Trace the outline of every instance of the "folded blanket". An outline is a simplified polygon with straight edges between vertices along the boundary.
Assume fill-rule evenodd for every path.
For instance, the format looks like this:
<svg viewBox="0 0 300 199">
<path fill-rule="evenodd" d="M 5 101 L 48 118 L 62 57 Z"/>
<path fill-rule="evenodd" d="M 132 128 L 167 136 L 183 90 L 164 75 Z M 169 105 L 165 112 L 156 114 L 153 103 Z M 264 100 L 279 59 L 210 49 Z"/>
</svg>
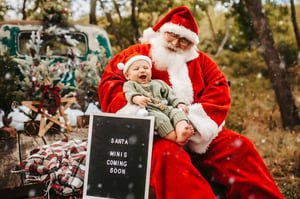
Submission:
<svg viewBox="0 0 300 199">
<path fill-rule="evenodd" d="M 72 139 L 67 137 L 63 140 L 55 142 L 55 143 L 38 148 L 32 150 L 27 158 L 19 165 L 14 173 L 24 173 L 27 182 L 41 182 L 45 184 L 46 190 L 48 194 L 51 189 L 58 194 L 64 196 L 78 196 L 82 195 L 83 189 L 84 180 L 84 176 L 86 161 L 87 143 L 87 139 L 81 140 Z"/>
</svg>

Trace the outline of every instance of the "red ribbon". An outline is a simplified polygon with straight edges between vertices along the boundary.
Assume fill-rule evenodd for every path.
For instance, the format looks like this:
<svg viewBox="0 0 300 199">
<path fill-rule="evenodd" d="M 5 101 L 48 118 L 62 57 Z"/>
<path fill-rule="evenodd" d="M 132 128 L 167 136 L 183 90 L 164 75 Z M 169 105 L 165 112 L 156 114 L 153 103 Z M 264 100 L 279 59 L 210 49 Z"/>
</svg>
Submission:
<svg viewBox="0 0 300 199">
<path fill-rule="evenodd" d="M 61 90 L 57 87 L 52 87 L 43 85 L 39 88 L 43 90 L 41 104 L 39 108 L 39 112 L 44 105 L 45 96 L 47 92 L 47 91 L 54 95 L 55 102 L 55 106 L 54 108 L 49 110 L 50 107 L 48 107 L 48 113 L 52 114 L 53 113 L 57 111 L 60 106 L 60 101 L 61 103 L 60 96 L 58 93 L 59 90 Z"/>
</svg>

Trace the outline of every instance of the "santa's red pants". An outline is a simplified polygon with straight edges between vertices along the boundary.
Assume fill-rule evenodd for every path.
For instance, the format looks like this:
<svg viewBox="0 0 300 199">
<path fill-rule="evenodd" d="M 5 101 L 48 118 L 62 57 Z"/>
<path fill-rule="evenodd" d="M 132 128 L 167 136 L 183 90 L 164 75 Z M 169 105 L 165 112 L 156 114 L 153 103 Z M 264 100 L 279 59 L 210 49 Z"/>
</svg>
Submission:
<svg viewBox="0 0 300 199">
<path fill-rule="evenodd" d="M 150 185 L 152 186 L 157 199 L 204 199 L 217 198 L 213 192 L 211 186 L 206 179 L 224 187 L 224 193 L 226 198 L 239 199 L 267 199 L 284 198 L 280 192 L 264 163 L 251 141 L 247 138 L 227 129 L 223 129 L 209 147 L 206 153 L 202 155 L 196 154 L 189 154 L 181 147 L 172 142 L 156 137 L 154 139 L 151 168 L 151 176 Z"/>
</svg>

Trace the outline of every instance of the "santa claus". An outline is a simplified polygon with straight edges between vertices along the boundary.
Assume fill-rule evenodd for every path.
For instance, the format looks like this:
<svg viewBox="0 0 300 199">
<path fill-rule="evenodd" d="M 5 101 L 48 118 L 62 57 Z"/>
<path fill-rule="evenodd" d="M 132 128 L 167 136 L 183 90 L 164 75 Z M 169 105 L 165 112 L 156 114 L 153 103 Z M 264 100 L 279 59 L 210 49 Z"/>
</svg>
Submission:
<svg viewBox="0 0 300 199">
<path fill-rule="evenodd" d="M 225 128 L 224 124 L 231 102 L 227 80 L 216 64 L 204 53 L 196 49 L 199 41 L 197 24 L 189 9 L 182 6 L 172 10 L 160 21 L 154 26 L 145 30 L 140 44 L 132 46 L 118 54 L 107 65 L 101 80 L 99 88 L 99 98 L 102 111 L 123 114 L 133 114 L 137 111 L 135 106 L 126 101 L 123 91 L 123 85 L 126 80 L 122 71 L 117 68 L 118 63 L 124 63 L 130 55 L 136 53 L 148 56 L 152 59 L 152 79 L 162 79 L 174 89 L 176 96 L 189 105 L 189 112 L 188 116 L 196 132 L 187 145 L 191 151 L 187 152 L 177 144 L 155 136 L 153 147 L 150 182 L 157 198 L 165 199 L 184 198 L 188 199 L 211 198 L 216 198 L 210 186 L 209 182 L 220 184 L 224 189 L 224 194 L 229 198 L 283 198 L 264 163 L 250 140 Z"/>
</svg>

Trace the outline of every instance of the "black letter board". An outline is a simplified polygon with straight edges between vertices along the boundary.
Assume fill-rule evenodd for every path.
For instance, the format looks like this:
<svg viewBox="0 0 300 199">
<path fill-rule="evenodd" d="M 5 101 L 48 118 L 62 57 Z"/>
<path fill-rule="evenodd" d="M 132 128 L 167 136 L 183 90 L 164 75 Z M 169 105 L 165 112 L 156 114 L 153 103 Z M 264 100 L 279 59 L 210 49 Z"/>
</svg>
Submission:
<svg viewBox="0 0 300 199">
<path fill-rule="evenodd" d="M 153 139 L 154 123 L 154 118 L 150 116 L 144 117 L 131 117 L 105 113 L 90 115 L 87 155 L 87 163 L 85 173 L 85 177 L 83 197 L 87 199 L 111 198 L 120 199 L 148 199 L 151 160 Z"/>
</svg>

